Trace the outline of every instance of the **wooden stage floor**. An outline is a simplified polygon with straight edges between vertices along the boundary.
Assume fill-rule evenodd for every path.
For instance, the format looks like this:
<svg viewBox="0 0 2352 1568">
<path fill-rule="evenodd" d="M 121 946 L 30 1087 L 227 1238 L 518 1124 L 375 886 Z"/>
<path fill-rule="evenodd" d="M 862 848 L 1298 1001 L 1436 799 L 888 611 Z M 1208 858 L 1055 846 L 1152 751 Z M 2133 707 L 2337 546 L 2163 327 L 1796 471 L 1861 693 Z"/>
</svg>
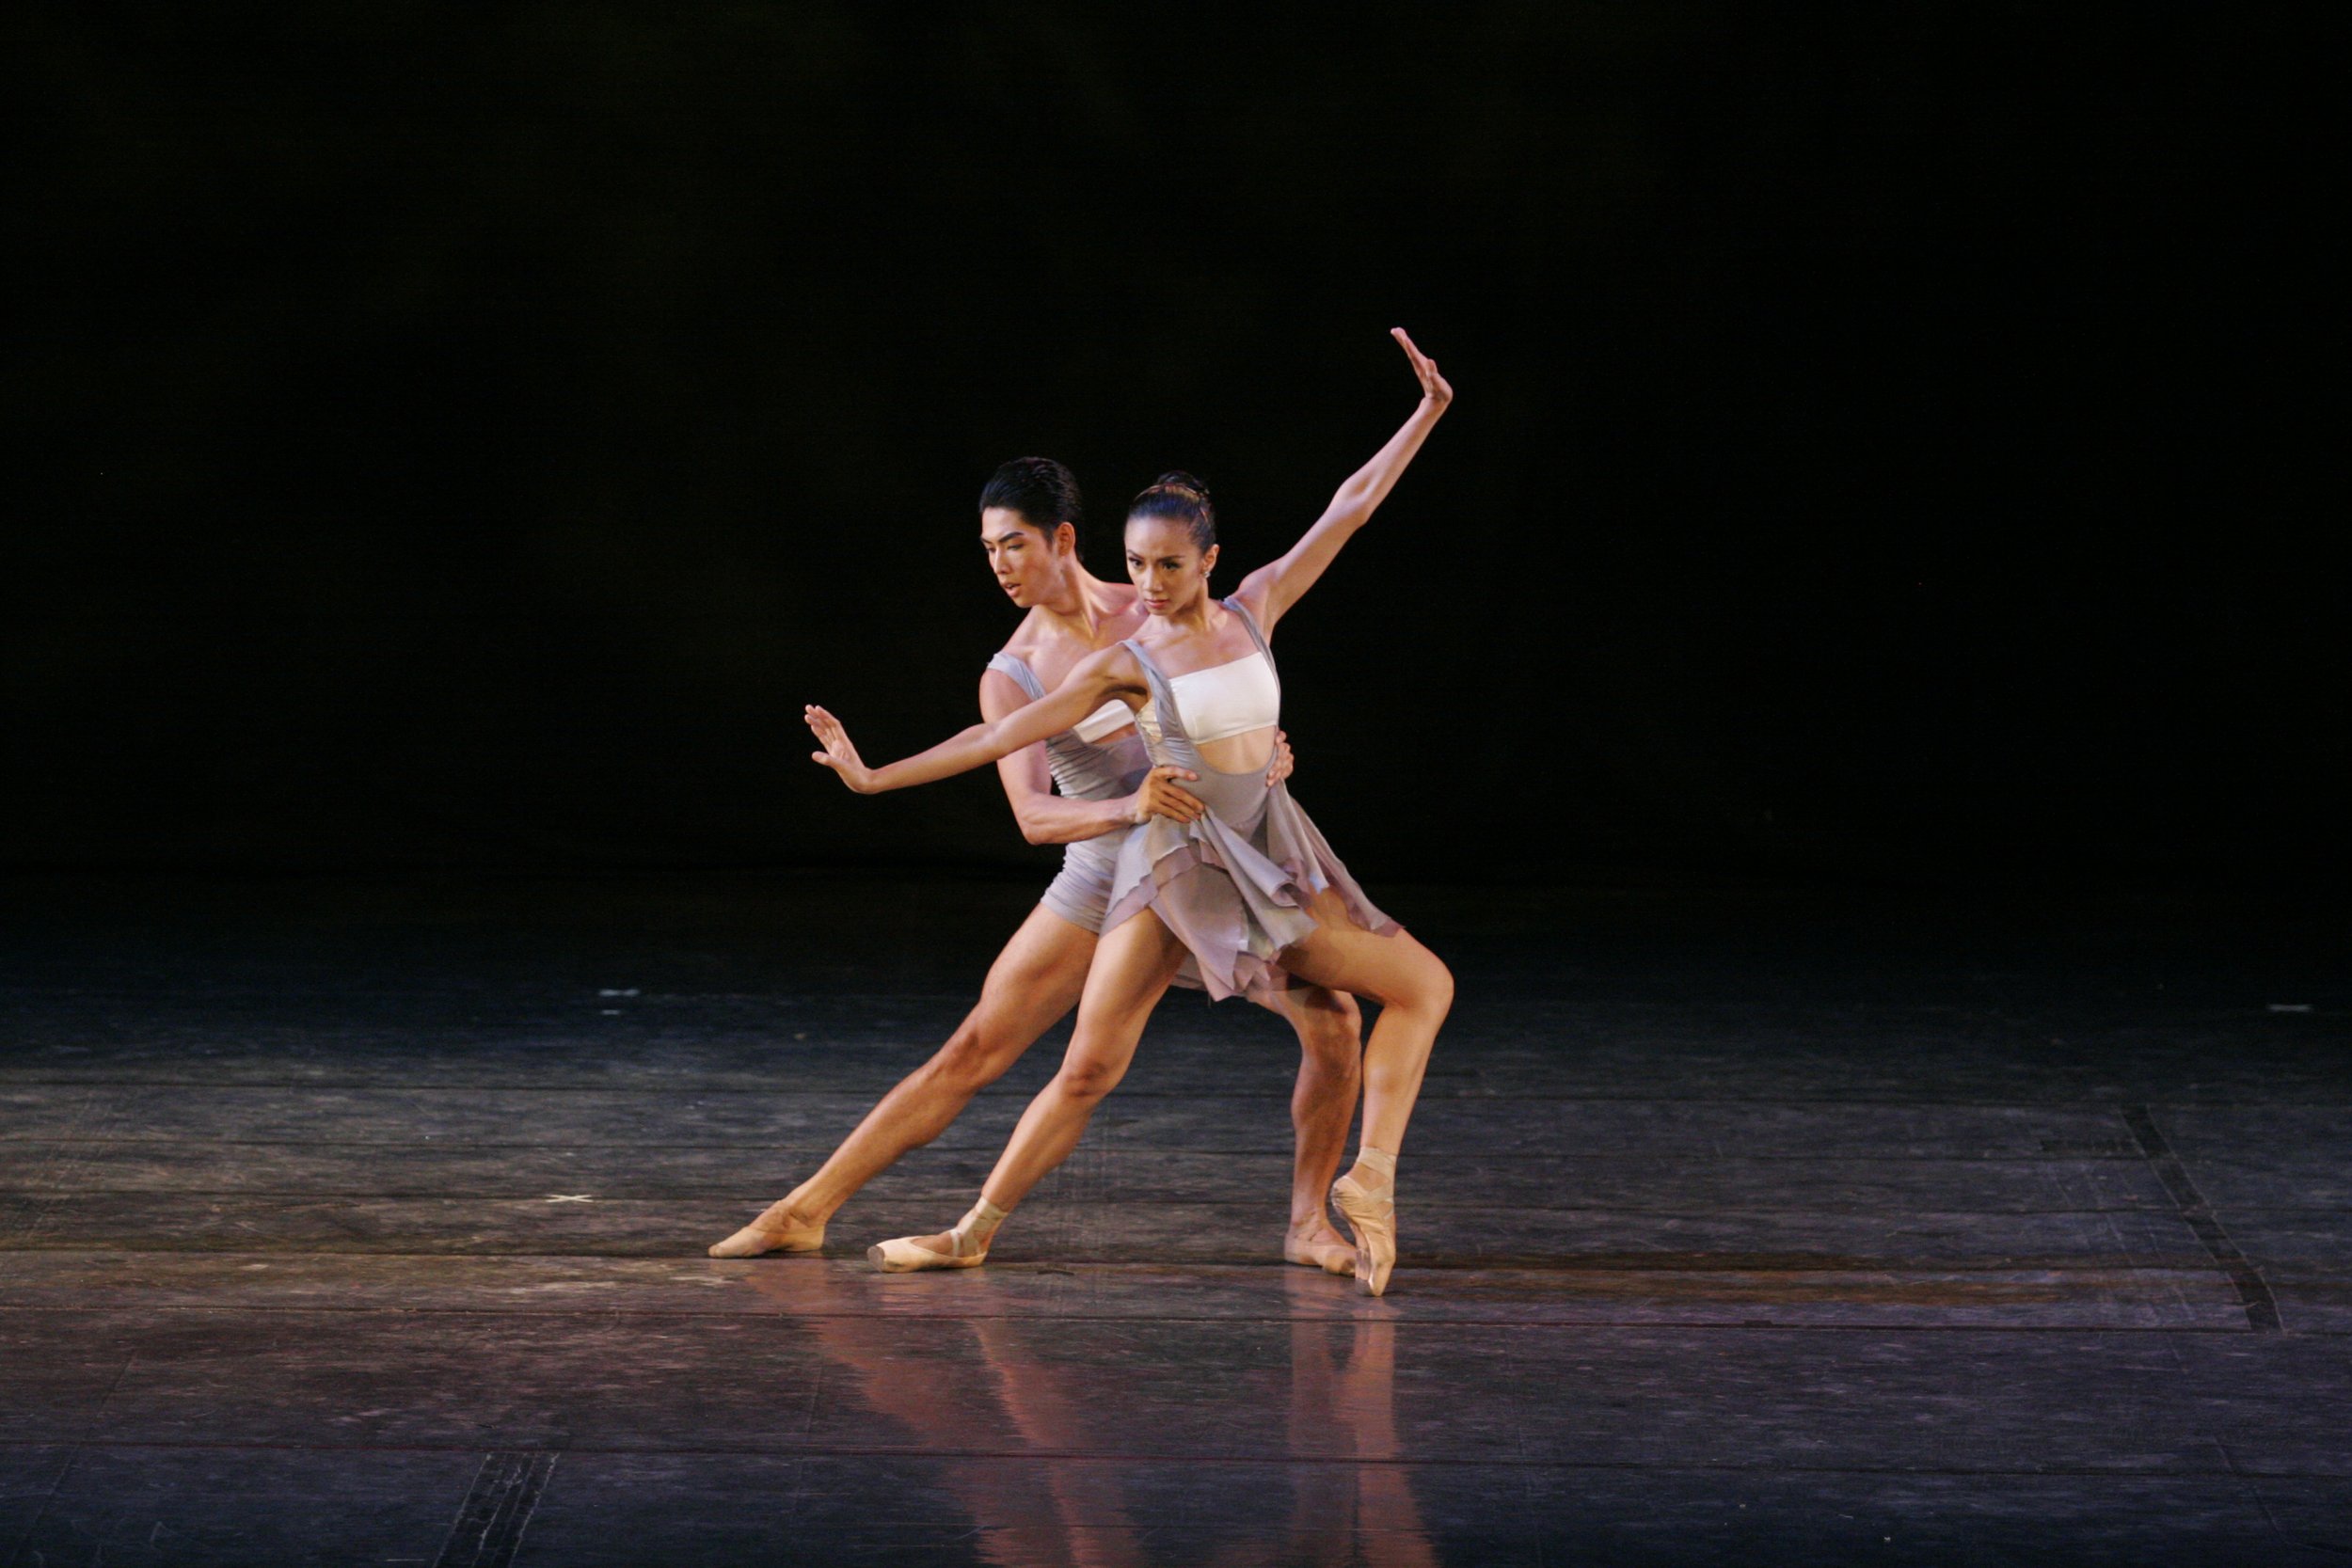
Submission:
<svg viewBox="0 0 2352 1568">
<path fill-rule="evenodd" d="M 2352 1562 L 2352 978 L 2327 948 L 2112 905 L 2100 916 L 1773 890 L 1379 893 L 1457 967 L 1461 992 L 1401 1165 L 1404 1258 L 1386 1300 L 1279 1262 L 1295 1049 L 1272 1018 L 1175 996 L 1081 1150 L 1019 1213 L 982 1271 L 882 1277 L 862 1247 L 957 1215 L 1063 1038 L 1053 1035 L 955 1128 L 842 1212 L 826 1256 L 718 1263 L 701 1253 L 797 1178 L 955 1023 L 1034 886 L 803 879 L 675 886 L 10 883 L 0 1083 L 0 1564 L 884 1564 Z"/>
</svg>

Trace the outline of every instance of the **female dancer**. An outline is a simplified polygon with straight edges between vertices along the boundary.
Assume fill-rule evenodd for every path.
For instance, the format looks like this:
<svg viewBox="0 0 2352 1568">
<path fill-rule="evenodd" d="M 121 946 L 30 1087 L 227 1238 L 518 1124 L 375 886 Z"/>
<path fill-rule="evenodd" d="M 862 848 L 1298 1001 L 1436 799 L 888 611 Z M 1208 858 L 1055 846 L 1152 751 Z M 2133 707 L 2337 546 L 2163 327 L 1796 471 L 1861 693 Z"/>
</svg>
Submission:
<svg viewBox="0 0 2352 1568">
<path fill-rule="evenodd" d="M 1293 548 L 1219 604 L 1207 590 L 1217 557 L 1212 508 L 1197 482 L 1170 474 L 1136 499 L 1126 529 L 1127 566 L 1150 618 L 1138 636 L 1080 660 L 1051 696 L 894 765 L 866 768 L 834 717 L 813 705 L 805 716 L 825 749 L 814 756 L 860 794 L 907 787 L 971 769 L 1080 721 L 1109 699 L 1132 708 L 1155 762 L 1194 771 L 1208 812 L 1188 823 L 1155 817 L 1122 844 L 1104 934 L 1083 990 L 1075 1034 L 1060 1072 L 1030 1104 L 972 1211 L 947 1233 L 885 1243 L 868 1254 L 886 1270 L 970 1266 L 983 1260 L 994 1231 L 1013 1206 L 1074 1148 L 1094 1108 L 1124 1074 L 1149 1014 L 1188 957 L 1213 996 L 1275 989 L 1290 976 L 1377 1000 L 1384 1006 L 1365 1051 L 1362 1143 L 1354 1167 L 1331 1190 L 1357 1240 L 1356 1276 L 1373 1295 L 1383 1293 L 1394 1260 L 1393 1165 L 1436 1034 L 1452 1003 L 1452 977 L 1441 961 L 1372 906 L 1285 789 L 1265 780 L 1280 696 L 1266 637 L 1383 500 L 1451 401 L 1451 387 L 1400 328 L 1395 330 L 1423 388 L 1420 406 L 1385 447 L 1338 491 L 1324 515 Z"/>
<path fill-rule="evenodd" d="M 1066 845 L 1063 868 L 991 969 L 977 1005 L 931 1060 L 893 1088 L 816 1173 L 747 1226 L 707 1250 L 721 1258 L 820 1249 L 828 1219 L 862 1186 L 911 1149 L 931 1142 L 1041 1036 L 1077 1004 L 1109 903 L 1119 845 L 1135 822 L 1199 816 L 1203 805 L 1176 782 L 1195 775 L 1175 767 L 1152 768 L 1125 708 L 1113 705 L 999 760 L 1000 779 L 1027 840 Z M 980 678 L 980 706 L 985 719 L 998 721 L 1041 698 L 1088 655 L 1135 634 L 1145 621 L 1134 589 L 1092 577 L 1077 549 L 1081 502 L 1074 476 L 1052 459 L 1024 457 L 1001 466 L 981 494 L 981 543 L 997 583 L 1027 617 Z M 1338 1167 L 1358 1092 L 1361 1024 L 1353 998 L 1303 985 L 1262 998 L 1297 1029 L 1303 1056 L 1292 1104 L 1295 1137 L 1291 1222 L 1282 1247 L 1286 1260 L 1340 1274 L 1352 1272 L 1356 1256 L 1328 1224 L 1323 1197 Z M 1290 771 L 1287 747 L 1276 754 L 1272 783 Z"/>
</svg>

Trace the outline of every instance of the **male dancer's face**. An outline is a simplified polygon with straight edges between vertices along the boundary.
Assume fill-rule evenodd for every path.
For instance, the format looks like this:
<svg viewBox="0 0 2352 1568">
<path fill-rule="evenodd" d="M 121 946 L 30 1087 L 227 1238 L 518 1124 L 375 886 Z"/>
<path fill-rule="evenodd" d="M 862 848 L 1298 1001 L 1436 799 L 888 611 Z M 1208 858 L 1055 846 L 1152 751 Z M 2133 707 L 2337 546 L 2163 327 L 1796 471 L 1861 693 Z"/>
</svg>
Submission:
<svg viewBox="0 0 2352 1568">
<path fill-rule="evenodd" d="M 991 507 L 982 512 L 981 542 L 993 576 L 1014 604 L 1025 609 L 1055 596 L 1062 585 L 1074 554 L 1064 546 L 1061 527 L 1050 532 L 1028 521 L 1023 513 L 1005 507 Z"/>
</svg>

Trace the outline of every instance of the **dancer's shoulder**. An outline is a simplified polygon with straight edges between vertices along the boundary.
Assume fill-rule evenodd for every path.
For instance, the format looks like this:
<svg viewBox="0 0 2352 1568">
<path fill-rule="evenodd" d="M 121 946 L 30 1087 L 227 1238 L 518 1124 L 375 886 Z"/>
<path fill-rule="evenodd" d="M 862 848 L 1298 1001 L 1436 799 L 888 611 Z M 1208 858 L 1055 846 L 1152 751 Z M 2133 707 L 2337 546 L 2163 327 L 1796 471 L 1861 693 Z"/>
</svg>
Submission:
<svg viewBox="0 0 2352 1568">
<path fill-rule="evenodd" d="M 1052 641 L 1052 625 L 1041 610 L 1033 608 L 1027 611 L 999 650 L 999 654 L 1019 659 L 1031 664 Z"/>
<path fill-rule="evenodd" d="M 1269 590 L 1271 581 L 1261 572 L 1245 580 L 1232 594 L 1220 601 L 1223 608 L 1235 614 L 1253 645 L 1270 640 L 1273 622 L 1278 618 L 1272 611 Z"/>
</svg>

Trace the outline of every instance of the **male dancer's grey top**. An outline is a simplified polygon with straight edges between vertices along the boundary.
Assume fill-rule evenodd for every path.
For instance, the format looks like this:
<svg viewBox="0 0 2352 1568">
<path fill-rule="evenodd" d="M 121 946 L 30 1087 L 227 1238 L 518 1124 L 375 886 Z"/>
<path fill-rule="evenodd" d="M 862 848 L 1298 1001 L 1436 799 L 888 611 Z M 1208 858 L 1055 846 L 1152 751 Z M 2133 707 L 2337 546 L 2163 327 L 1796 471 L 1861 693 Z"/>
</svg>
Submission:
<svg viewBox="0 0 2352 1568">
<path fill-rule="evenodd" d="M 1050 769 L 1058 793 L 1068 799 L 1101 800 L 1134 793 L 1152 764 L 1142 740 L 1132 727 L 1101 745 L 1085 741 L 1073 731 L 1062 732 L 1045 740 Z M 1117 831 L 1066 845 L 1062 868 L 1040 899 L 1053 912 L 1090 932 L 1101 934 L 1124 831 Z M 1020 657 L 1001 652 L 992 657 L 987 667 L 1009 675 L 1033 702 L 1048 694 L 1033 671 Z"/>
</svg>

